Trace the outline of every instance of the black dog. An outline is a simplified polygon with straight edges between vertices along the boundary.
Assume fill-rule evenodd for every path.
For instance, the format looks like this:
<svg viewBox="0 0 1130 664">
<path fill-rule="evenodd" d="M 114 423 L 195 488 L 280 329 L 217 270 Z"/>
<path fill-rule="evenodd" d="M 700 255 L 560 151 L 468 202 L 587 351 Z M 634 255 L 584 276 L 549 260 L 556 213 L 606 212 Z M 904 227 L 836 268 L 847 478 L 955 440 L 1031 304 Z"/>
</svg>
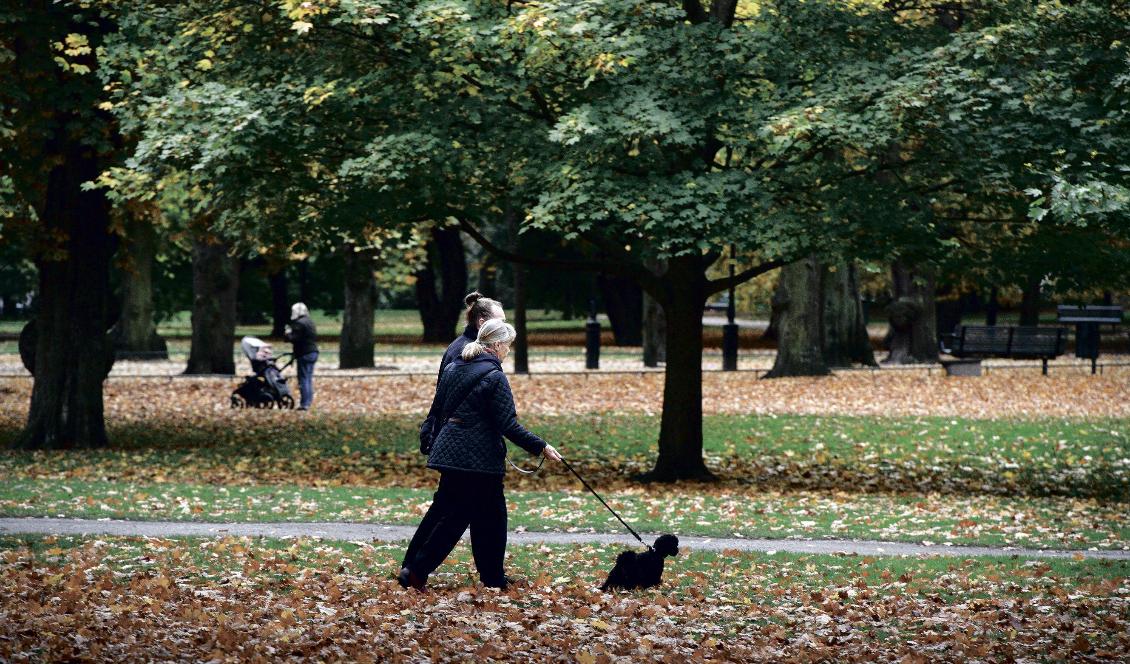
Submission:
<svg viewBox="0 0 1130 664">
<path fill-rule="evenodd" d="M 660 584 L 665 557 L 678 555 L 678 537 L 667 533 L 657 538 L 653 547 L 641 554 L 630 550 L 622 552 L 617 558 L 616 563 L 601 589 L 606 590 L 617 588 L 628 589 L 653 587 Z"/>
</svg>

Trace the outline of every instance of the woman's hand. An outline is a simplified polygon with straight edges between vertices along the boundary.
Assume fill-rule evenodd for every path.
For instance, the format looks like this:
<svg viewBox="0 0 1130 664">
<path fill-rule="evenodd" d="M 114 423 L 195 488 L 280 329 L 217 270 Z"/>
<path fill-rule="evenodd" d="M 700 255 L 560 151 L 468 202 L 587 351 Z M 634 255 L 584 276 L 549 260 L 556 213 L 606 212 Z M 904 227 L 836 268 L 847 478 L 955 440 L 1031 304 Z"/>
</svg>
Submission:
<svg viewBox="0 0 1130 664">
<path fill-rule="evenodd" d="M 548 458 L 555 461 L 561 461 L 562 458 L 558 451 L 552 446 L 548 444 L 542 450 L 543 455 Z"/>
</svg>

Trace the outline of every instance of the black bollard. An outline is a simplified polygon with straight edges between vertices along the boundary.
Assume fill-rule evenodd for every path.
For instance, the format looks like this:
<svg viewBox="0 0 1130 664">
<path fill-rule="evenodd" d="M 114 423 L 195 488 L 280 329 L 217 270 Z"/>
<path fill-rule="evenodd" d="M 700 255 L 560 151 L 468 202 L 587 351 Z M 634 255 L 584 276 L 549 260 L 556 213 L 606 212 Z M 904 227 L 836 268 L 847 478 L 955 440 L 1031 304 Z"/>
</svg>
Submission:
<svg viewBox="0 0 1130 664">
<path fill-rule="evenodd" d="M 738 326 L 735 322 L 736 312 L 736 287 L 731 283 L 728 294 L 727 317 L 728 322 L 723 326 L 722 371 L 736 371 L 738 362 Z M 732 281 L 734 277 L 736 256 L 735 247 L 731 245 L 731 255 L 729 263 L 729 274 Z"/>
<path fill-rule="evenodd" d="M 723 325 L 723 346 L 722 351 L 723 355 L 722 368 L 725 371 L 736 371 L 738 362 L 738 325 L 733 322 Z"/>
<path fill-rule="evenodd" d="M 586 363 L 585 365 L 586 369 L 599 369 L 601 327 L 600 323 L 596 318 L 596 309 L 595 300 L 590 301 L 590 316 L 586 323 Z"/>
</svg>

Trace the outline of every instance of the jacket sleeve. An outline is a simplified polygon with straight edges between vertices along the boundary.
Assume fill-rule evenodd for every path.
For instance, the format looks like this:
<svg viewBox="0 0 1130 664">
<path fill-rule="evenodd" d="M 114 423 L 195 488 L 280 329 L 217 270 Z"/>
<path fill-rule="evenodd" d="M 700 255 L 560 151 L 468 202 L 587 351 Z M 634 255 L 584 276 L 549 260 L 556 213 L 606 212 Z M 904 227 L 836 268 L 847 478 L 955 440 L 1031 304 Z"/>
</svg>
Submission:
<svg viewBox="0 0 1130 664">
<path fill-rule="evenodd" d="M 493 423 L 498 431 L 509 440 L 521 447 L 532 455 L 540 454 L 546 445 L 545 441 L 525 428 L 517 421 L 516 408 L 510 385 L 504 374 L 498 371 L 498 378 L 494 380 L 494 384 L 489 394 L 489 410 Z"/>
<path fill-rule="evenodd" d="M 421 453 L 428 454 L 435 436 L 440 412 L 442 399 L 439 390 L 440 386 L 437 380 L 436 391 L 431 405 L 426 417 L 420 426 L 419 435 Z"/>
<path fill-rule="evenodd" d="M 286 336 L 287 341 L 289 341 L 297 347 L 301 346 L 306 336 L 306 329 L 302 320 L 296 319 L 291 321 L 290 326 L 291 330 L 290 334 Z"/>
</svg>

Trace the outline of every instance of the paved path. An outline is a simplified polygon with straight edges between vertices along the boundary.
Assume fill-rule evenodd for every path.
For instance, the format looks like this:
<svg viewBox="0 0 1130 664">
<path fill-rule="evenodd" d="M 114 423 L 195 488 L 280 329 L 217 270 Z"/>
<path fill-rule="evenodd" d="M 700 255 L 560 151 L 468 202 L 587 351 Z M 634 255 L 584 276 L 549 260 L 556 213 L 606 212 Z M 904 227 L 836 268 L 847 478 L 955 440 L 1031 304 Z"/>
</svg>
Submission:
<svg viewBox="0 0 1130 664">
<path fill-rule="evenodd" d="M 411 537 L 415 527 L 350 523 L 217 523 L 27 518 L 0 518 L 0 534 L 106 535 L 160 537 L 183 536 L 219 537 L 226 536 L 258 536 L 284 538 L 304 536 L 347 541 L 404 541 Z M 1045 558 L 1071 558 L 1080 556 L 1099 559 L 1130 560 L 1130 550 L 1089 550 L 1073 551 L 965 546 L 930 545 L 862 540 L 806 540 L 718 538 L 686 536 L 680 538 L 681 545 L 693 550 L 781 551 L 803 553 L 851 553 L 865 555 L 972 556 L 1018 556 Z M 636 542 L 629 535 L 596 533 L 512 532 L 507 537 L 512 544 L 567 544 L 590 543 L 631 545 Z M 644 535 L 645 540 L 652 541 L 656 535 Z"/>
</svg>

